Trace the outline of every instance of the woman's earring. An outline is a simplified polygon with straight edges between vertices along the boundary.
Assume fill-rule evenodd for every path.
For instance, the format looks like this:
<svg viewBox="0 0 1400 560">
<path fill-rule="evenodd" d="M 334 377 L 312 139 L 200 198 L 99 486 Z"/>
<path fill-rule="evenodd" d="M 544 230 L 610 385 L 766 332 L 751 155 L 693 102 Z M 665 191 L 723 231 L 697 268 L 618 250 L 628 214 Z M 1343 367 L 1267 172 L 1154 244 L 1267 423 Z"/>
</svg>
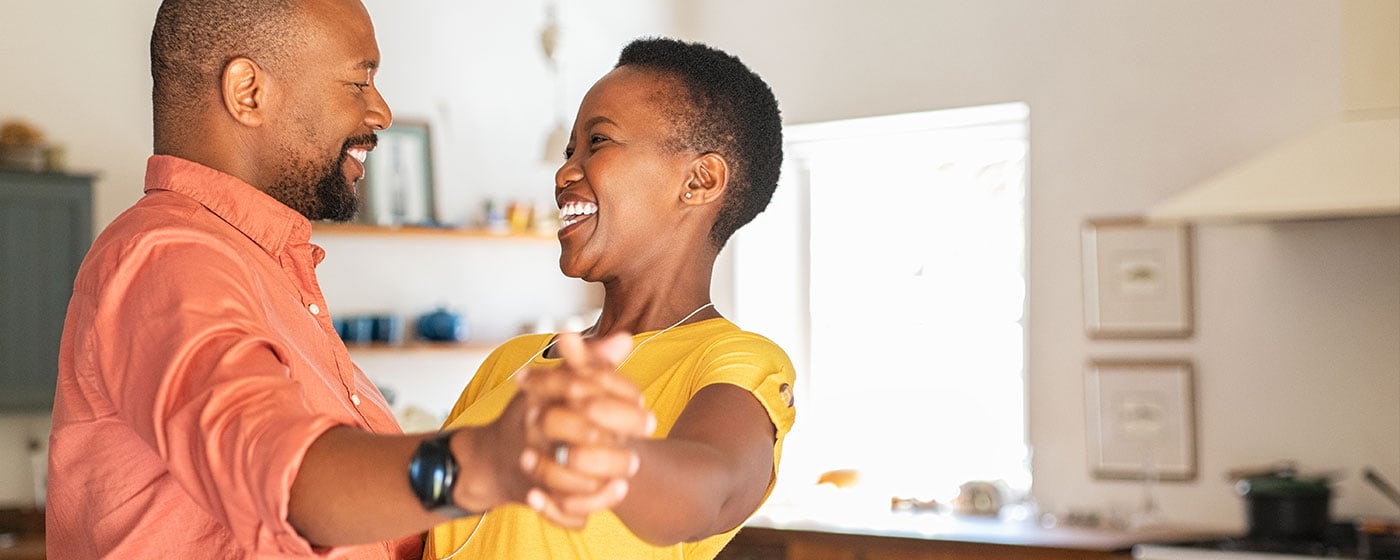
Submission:
<svg viewBox="0 0 1400 560">
<path fill-rule="evenodd" d="M 688 192 L 684 193 L 684 198 L 689 199 L 690 199 L 693 197 L 693 193 L 691 192 Z"/>
</svg>

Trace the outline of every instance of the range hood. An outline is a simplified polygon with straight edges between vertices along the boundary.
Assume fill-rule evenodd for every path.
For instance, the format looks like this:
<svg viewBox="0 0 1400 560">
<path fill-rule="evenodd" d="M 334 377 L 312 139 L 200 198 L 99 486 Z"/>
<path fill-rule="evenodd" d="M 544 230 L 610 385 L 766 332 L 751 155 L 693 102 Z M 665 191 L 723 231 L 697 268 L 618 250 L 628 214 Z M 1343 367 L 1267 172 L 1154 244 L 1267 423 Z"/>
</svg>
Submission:
<svg viewBox="0 0 1400 560">
<path fill-rule="evenodd" d="M 1342 61 L 1344 111 L 1330 123 L 1235 166 L 1151 207 L 1146 214 L 1153 221 L 1249 222 L 1283 220 L 1301 220 L 1400 215 L 1400 32 L 1400 2 L 1389 0 L 1348 0 L 1343 4 Z"/>
</svg>

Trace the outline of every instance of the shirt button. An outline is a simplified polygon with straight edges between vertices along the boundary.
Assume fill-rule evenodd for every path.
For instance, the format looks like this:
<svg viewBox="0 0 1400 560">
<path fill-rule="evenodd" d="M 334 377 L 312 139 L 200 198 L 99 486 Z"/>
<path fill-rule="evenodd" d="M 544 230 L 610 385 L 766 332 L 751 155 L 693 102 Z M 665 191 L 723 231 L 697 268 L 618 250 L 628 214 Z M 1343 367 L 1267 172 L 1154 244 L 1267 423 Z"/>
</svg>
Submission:
<svg viewBox="0 0 1400 560">
<path fill-rule="evenodd" d="M 311 314 L 315 315 L 319 315 L 320 309 L 318 305 L 313 303 L 308 306 L 308 308 Z"/>
<path fill-rule="evenodd" d="M 359 406 L 361 404 L 361 400 L 359 396 L 356 394 L 352 394 L 351 397 L 351 401 L 355 406 Z"/>
</svg>

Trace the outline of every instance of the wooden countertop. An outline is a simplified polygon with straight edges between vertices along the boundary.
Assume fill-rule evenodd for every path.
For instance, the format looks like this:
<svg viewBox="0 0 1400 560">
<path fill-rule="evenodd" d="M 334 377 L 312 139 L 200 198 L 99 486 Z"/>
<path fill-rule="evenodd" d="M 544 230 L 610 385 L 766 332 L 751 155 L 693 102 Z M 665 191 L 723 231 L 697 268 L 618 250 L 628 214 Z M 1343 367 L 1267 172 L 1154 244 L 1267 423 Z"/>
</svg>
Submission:
<svg viewBox="0 0 1400 560">
<path fill-rule="evenodd" d="M 46 559 L 45 540 L 41 534 L 22 537 L 15 540 L 0 538 L 0 560 L 42 560 Z"/>
<path fill-rule="evenodd" d="M 0 560 L 42 560 L 46 559 L 44 525 L 44 511 L 35 509 L 2 508 L 0 512 Z"/>
<path fill-rule="evenodd" d="M 1167 542 L 1217 538 L 1233 535 L 1231 531 L 1216 528 L 1197 526 L 1166 525 L 1129 529 L 1070 527 L 1043 527 L 1034 522 L 927 512 L 890 512 L 882 515 L 878 513 L 860 516 L 812 517 L 760 515 L 754 517 L 744 526 L 766 529 L 819 533 L 1036 547 L 1108 552 L 1128 550 L 1135 544 L 1147 542 Z"/>
</svg>

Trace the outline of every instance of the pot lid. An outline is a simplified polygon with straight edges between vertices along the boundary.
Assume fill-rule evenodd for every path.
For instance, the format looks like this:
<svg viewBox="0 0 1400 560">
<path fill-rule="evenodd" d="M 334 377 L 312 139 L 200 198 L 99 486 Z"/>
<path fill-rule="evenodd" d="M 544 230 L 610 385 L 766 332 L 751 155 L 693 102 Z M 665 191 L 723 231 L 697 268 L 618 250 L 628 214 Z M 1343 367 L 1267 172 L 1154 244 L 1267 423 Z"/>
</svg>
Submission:
<svg viewBox="0 0 1400 560">
<path fill-rule="evenodd" d="M 1243 496 L 1253 496 L 1258 495 L 1265 496 L 1325 496 L 1330 494 L 1330 479 L 1324 476 L 1317 476 L 1301 477 L 1284 474 L 1275 474 L 1242 479 L 1236 483 L 1236 491 Z"/>
</svg>

